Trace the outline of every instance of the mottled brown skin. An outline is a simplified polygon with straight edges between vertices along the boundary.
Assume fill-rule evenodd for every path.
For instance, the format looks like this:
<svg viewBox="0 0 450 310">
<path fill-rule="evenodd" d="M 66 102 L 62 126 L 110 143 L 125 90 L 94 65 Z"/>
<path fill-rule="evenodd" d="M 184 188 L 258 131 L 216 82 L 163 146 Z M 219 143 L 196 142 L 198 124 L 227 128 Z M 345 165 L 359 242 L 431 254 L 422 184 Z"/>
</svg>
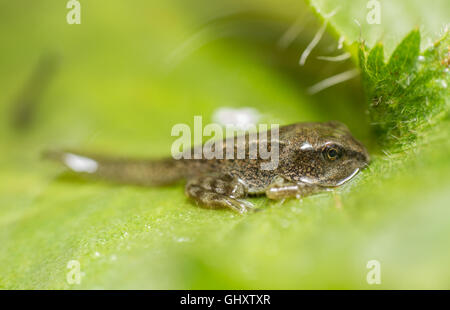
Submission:
<svg viewBox="0 0 450 310">
<path fill-rule="evenodd" d="M 210 208 L 228 208 L 241 213 L 247 212 L 254 206 L 243 198 L 252 195 L 266 194 L 267 198 L 279 200 L 287 198 L 298 198 L 341 185 L 350 179 L 369 163 L 369 156 L 364 146 L 353 137 L 345 125 L 335 121 L 324 123 L 300 123 L 281 127 L 279 133 L 279 163 L 275 170 L 261 170 L 262 159 L 249 159 L 249 137 L 246 135 L 246 159 L 180 159 L 148 160 L 114 159 L 97 156 L 81 155 L 97 162 L 99 168 L 94 172 L 81 174 L 116 182 L 150 186 L 170 184 L 182 179 L 186 179 L 185 194 L 202 206 Z M 65 163 L 64 159 L 67 154 L 80 154 L 71 152 L 48 152 L 47 156 Z M 223 150 L 226 148 L 227 140 L 223 141 Z M 262 141 L 253 140 L 254 144 Z"/>
</svg>

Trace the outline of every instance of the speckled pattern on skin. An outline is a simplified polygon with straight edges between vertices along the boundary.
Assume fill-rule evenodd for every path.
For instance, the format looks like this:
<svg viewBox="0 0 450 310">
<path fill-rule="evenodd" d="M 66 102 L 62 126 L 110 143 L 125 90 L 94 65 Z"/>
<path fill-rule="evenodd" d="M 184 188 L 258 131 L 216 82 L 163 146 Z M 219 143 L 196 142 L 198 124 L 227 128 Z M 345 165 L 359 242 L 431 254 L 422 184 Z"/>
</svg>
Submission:
<svg viewBox="0 0 450 310">
<path fill-rule="evenodd" d="M 150 160 L 120 159 L 70 152 L 93 160 L 99 165 L 94 173 L 78 173 L 92 177 L 121 183 L 151 186 L 170 184 L 182 179 L 186 179 L 185 194 L 201 206 L 209 208 L 229 208 L 240 213 L 244 213 L 253 208 L 252 204 L 243 199 L 249 195 L 265 194 L 270 199 L 298 198 L 333 187 L 339 186 L 350 179 L 369 163 L 369 155 L 364 146 L 354 138 L 344 124 L 334 121 L 323 123 L 299 123 L 282 127 L 279 131 L 279 164 L 274 170 L 261 170 L 262 159 L 249 159 L 249 134 L 246 135 L 245 159 L 176 159 Z M 69 152 L 57 152 L 47 152 L 46 156 L 64 163 L 64 158 Z M 226 144 L 231 140 L 224 140 L 222 148 L 225 155 Z M 261 141 L 251 140 L 259 145 Z M 266 147 L 270 150 L 271 144 Z"/>
</svg>

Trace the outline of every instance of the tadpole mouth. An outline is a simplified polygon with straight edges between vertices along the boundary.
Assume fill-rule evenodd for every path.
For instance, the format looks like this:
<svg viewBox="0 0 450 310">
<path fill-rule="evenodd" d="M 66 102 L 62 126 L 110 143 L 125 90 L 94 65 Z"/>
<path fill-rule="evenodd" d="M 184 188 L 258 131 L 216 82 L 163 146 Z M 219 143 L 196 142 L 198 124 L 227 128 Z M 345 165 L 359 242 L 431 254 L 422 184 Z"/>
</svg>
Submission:
<svg viewBox="0 0 450 310">
<path fill-rule="evenodd" d="M 334 181 L 323 182 L 320 184 L 316 184 L 319 185 L 325 188 L 335 188 L 340 186 L 354 178 L 361 170 L 363 168 L 357 167 L 350 173 L 350 174 L 346 176 Z"/>
<path fill-rule="evenodd" d="M 365 167 L 370 163 L 371 159 L 369 154 L 367 150 L 364 147 L 363 152 L 363 160 L 365 164 L 364 167 Z"/>
<path fill-rule="evenodd" d="M 368 167 L 371 161 L 370 156 L 366 150 L 364 148 L 364 151 L 361 156 L 363 158 L 361 158 L 359 167 L 360 169 L 364 169 Z"/>
<path fill-rule="evenodd" d="M 340 186 L 353 178 L 360 170 L 360 168 L 356 168 L 350 175 L 336 183 L 335 186 L 335 187 Z"/>
</svg>

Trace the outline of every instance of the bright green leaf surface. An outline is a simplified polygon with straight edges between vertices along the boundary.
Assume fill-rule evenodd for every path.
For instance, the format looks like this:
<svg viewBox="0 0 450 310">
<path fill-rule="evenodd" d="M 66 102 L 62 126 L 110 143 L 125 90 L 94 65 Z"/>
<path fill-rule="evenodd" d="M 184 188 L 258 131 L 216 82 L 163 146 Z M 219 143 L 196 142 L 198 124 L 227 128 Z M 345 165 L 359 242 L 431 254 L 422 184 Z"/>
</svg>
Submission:
<svg viewBox="0 0 450 310">
<path fill-rule="evenodd" d="M 0 287 L 41 289 L 118 288 L 184 289 L 215 288 L 291 289 L 300 288 L 450 288 L 449 207 L 450 151 L 448 105 L 448 38 L 422 52 L 418 47 L 428 35 L 413 29 L 416 25 L 435 31 L 449 7 L 442 1 L 442 10 L 433 11 L 415 1 L 403 11 L 388 5 L 400 18 L 385 30 L 386 45 L 397 47 L 391 56 L 384 55 L 384 46 L 369 44 L 380 38 L 362 31 L 368 45 L 361 45 L 359 53 L 362 81 L 353 80 L 310 97 L 306 89 L 314 82 L 353 67 L 351 63 L 333 64 L 317 61 L 314 56 L 326 54 L 328 46 L 338 45 L 327 33 L 304 67 L 298 67 L 299 55 L 314 35 L 320 22 L 316 22 L 284 51 L 277 48 L 277 41 L 300 13 L 309 9 L 296 1 L 275 1 L 222 2 L 216 5 L 198 0 L 187 5 L 184 1 L 136 1 L 131 5 L 124 2 L 106 1 L 82 2 L 82 25 L 66 25 L 64 5 L 56 6 L 53 1 L 13 1 L 0 4 L 2 47 L 0 61 L 0 127 Z M 263 211 L 245 216 L 198 208 L 186 199 L 181 185 L 162 188 L 144 188 L 83 181 L 69 176 L 59 167 L 41 160 L 39 154 L 45 148 L 66 147 L 129 156 L 158 157 L 170 154 L 172 125 L 179 123 L 193 124 L 193 115 L 202 115 L 207 123 L 216 109 L 223 106 L 254 107 L 263 114 L 263 122 L 286 123 L 338 119 L 348 124 L 354 134 L 370 147 L 373 161 L 356 179 L 335 191 L 280 204 L 261 198 L 251 199 Z M 30 129 L 18 132 L 11 129 L 12 105 L 42 53 L 58 54 L 60 62 L 56 75 L 40 101 Z M 339 4 L 343 7 L 331 21 L 340 35 L 346 35 L 350 43 L 358 38 L 353 26 L 342 14 L 356 10 L 356 2 Z M 84 274 L 80 286 L 67 283 L 67 262 L 77 259 Z M 366 280 L 368 260 L 381 262 L 382 285 L 369 285 Z M 316 7 L 323 4 L 325 13 L 332 10 L 327 1 L 314 2 Z M 211 25 L 205 35 L 198 34 L 205 24 Z M 417 16 L 424 17 L 413 26 Z"/>
</svg>

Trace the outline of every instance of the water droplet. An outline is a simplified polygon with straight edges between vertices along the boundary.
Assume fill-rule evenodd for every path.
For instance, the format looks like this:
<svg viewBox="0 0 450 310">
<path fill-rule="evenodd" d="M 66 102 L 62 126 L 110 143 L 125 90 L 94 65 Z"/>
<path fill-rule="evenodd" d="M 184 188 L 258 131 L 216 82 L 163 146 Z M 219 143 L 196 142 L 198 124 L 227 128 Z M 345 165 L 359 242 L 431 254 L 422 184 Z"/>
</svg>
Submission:
<svg viewBox="0 0 450 310">
<path fill-rule="evenodd" d="M 230 125 L 238 129 L 244 130 L 248 130 L 249 128 L 257 123 L 260 117 L 259 113 L 256 109 L 252 108 L 245 108 L 237 109 L 226 107 L 221 107 L 214 112 L 212 117 L 214 122 L 224 126 Z"/>
<path fill-rule="evenodd" d="M 124 239 L 128 237 L 128 232 L 123 232 L 121 236 L 120 235 L 120 239 Z"/>
<path fill-rule="evenodd" d="M 185 237 L 180 237 L 175 240 L 178 242 L 188 242 L 191 240 L 189 238 Z"/>
</svg>

